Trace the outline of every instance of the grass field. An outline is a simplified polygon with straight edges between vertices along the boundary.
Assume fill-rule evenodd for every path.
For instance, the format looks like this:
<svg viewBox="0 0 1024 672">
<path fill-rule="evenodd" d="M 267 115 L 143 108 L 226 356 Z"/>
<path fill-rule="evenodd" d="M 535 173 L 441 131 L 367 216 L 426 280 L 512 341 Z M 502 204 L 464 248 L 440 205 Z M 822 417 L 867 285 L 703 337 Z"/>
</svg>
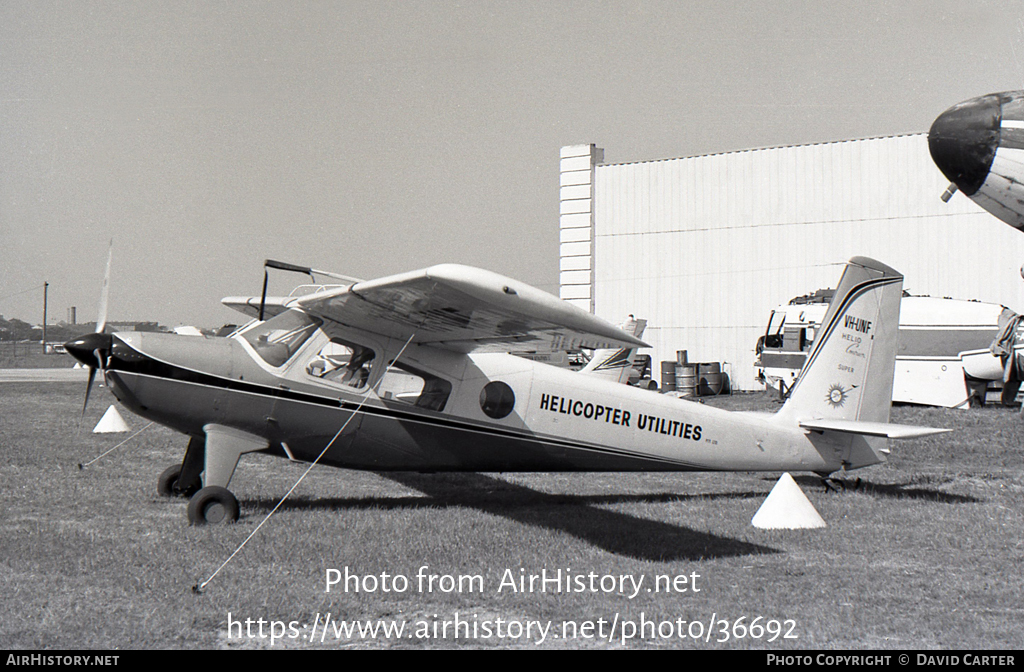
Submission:
<svg viewBox="0 0 1024 672">
<path fill-rule="evenodd" d="M 10 649 L 271 648 L 287 647 L 432 648 L 471 647 L 765 649 L 1024 649 L 1024 541 L 1024 426 L 1017 410 L 993 407 L 963 411 L 906 407 L 894 409 L 894 421 L 956 428 L 952 434 L 894 443 L 890 463 L 856 473 L 864 479 L 857 491 L 827 492 L 813 475 L 793 474 L 828 526 L 818 530 L 764 531 L 749 523 L 780 474 L 379 474 L 316 468 L 246 546 L 196 595 L 191 587 L 210 578 L 303 473 L 306 466 L 256 454 L 243 457 L 231 486 L 243 506 L 239 524 L 195 529 L 186 523 L 184 500 L 165 500 L 156 495 L 156 477 L 166 466 L 181 460 L 184 438 L 154 425 L 84 470 L 77 468 L 128 437 L 90 433 L 112 399 L 96 389 L 86 418 L 80 421 L 82 386 L 62 383 L 11 383 L 0 388 L 0 589 L 0 640 Z M 512 592 L 502 578 L 566 570 L 598 577 L 594 590 Z M 361 636 L 333 630 L 343 619 L 406 625 L 402 636 Z M 732 408 L 771 410 L 775 403 L 766 395 L 740 395 L 713 402 Z M 359 591 L 325 587 L 329 569 L 362 577 Z M 685 577 L 667 589 L 647 593 L 659 577 Z M 125 413 L 135 432 L 146 423 Z M 629 581 L 644 581 L 635 597 Z M 417 574 L 436 577 L 421 586 Z"/>
<path fill-rule="evenodd" d="M 41 345 L 37 342 L 23 342 L 0 342 L 0 369 L 15 368 L 72 368 L 76 362 L 68 353 L 43 353 Z"/>
</svg>

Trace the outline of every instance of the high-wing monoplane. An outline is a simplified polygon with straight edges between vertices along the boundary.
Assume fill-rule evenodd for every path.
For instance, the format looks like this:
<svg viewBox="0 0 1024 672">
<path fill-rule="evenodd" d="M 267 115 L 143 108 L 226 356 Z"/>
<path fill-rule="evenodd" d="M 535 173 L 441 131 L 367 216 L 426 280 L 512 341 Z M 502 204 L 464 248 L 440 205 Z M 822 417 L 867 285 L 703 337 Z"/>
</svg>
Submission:
<svg viewBox="0 0 1024 672">
<path fill-rule="evenodd" d="M 339 284 L 296 297 L 235 297 L 223 301 L 257 318 L 227 338 L 200 338 L 158 333 L 92 333 L 65 344 L 68 352 L 94 370 L 99 369 L 113 395 L 130 411 L 191 437 L 180 465 L 170 466 L 158 480 L 161 494 L 189 496 L 188 517 L 193 524 L 236 520 L 240 506 L 228 488 L 241 455 L 261 451 L 296 460 L 354 469 L 437 471 L 808 471 L 824 476 L 883 462 L 890 440 L 946 431 L 888 423 L 903 276 L 880 262 L 858 257 L 849 260 L 808 359 L 785 405 L 774 415 L 727 411 L 619 383 L 619 378 L 572 371 L 515 356 L 517 349 L 633 349 L 647 345 L 634 335 L 529 285 L 480 269 L 450 264 L 373 280 L 340 279 Z"/>
</svg>

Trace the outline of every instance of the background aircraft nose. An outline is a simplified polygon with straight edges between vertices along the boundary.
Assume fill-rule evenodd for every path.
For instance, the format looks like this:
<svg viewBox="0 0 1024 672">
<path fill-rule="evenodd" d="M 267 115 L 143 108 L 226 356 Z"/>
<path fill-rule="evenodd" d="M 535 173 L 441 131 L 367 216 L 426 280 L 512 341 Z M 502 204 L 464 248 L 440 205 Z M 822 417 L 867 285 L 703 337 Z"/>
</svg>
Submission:
<svg viewBox="0 0 1024 672">
<path fill-rule="evenodd" d="M 943 112 L 934 122 L 928 134 L 929 149 L 935 163 L 945 176 L 967 195 L 971 196 L 981 187 L 987 177 L 999 144 L 1001 115 L 1000 98 L 998 94 L 991 94 L 960 103 Z"/>
</svg>

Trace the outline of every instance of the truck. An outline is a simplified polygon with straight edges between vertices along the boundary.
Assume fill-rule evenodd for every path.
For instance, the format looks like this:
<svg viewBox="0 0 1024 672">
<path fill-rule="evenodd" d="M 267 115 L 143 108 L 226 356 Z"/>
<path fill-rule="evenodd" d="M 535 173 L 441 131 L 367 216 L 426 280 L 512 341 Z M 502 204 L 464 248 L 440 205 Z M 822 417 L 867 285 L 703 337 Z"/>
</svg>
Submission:
<svg viewBox="0 0 1024 672">
<path fill-rule="evenodd" d="M 1020 315 L 1002 305 L 971 300 L 905 295 L 901 302 L 898 348 L 893 387 L 893 402 L 953 408 L 962 408 L 983 404 L 996 394 L 1003 403 L 1013 403 L 1020 384 L 1017 362 L 1024 359 L 1024 332 Z M 755 376 L 761 383 L 785 397 L 795 382 L 810 350 L 831 298 L 832 290 L 819 290 L 771 310 L 765 333 L 756 341 Z"/>
</svg>

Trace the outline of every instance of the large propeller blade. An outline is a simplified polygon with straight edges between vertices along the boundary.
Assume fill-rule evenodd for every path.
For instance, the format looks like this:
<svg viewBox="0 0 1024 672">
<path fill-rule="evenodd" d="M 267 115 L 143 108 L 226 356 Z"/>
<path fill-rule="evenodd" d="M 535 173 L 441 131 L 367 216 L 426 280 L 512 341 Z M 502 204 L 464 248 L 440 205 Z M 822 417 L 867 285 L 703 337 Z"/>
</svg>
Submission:
<svg viewBox="0 0 1024 672">
<path fill-rule="evenodd" d="M 104 332 L 107 320 L 109 292 L 110 273 L 112 257 L 112 240 L 111 240 L 101 293 L 98 311 L 96 332 L 100 333 Z"/>
<path fill-rule="evenodd" d="M 96 372 L 96 368 L 90 366 L 88 373 L 88 380 L 84 400 L 82 412 L 82 417 L 84 418 L 87 408 L 89 398 Z"/>
<path fill-rule="evenodd" d="M 112 240 L 111 240 L 101 293 L 97 317 L 97 327 L 95 332 L 84 335 L 65 343 L 65 350 L 83 364 L 89 368 L 89 373 L 82 414 L 84 418 L 97 369 L 101 371 L 105 377 L 106 362 L 112 347 L 112 336 L 104 333 L 107 320 L 110 274 L 112 255 Z"/>
</svg>

